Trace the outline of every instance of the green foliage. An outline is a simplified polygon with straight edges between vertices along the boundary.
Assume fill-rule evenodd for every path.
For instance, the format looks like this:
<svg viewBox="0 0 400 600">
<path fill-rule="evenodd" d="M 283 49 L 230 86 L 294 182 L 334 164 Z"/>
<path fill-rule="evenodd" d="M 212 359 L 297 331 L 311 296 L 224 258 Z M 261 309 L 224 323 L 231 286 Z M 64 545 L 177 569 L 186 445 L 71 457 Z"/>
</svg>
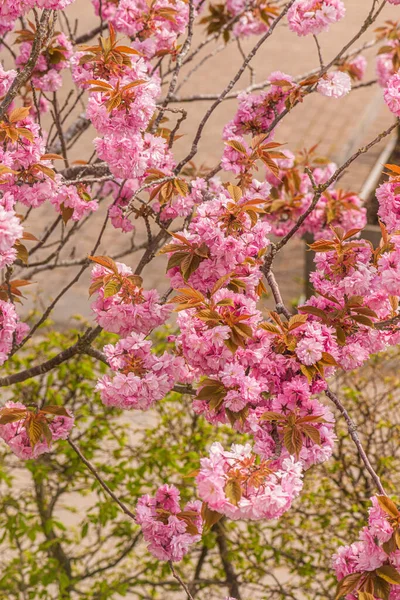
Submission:
<svg viewBox="0 0 400 600">
<path fill-rule="evenodd" d="M 155 560 L 147 552 L 136 524 L 122 513 L 114 501 L 106 494 L 66 440 L 54 444 L 54 451 L 34 461 L 20 462 L 2 444 L 0 468 L 0 599 L 23 600 L 55 599 L 116 600 L 122 597 L 133 599 L 181 599 L 182 595 L 166 564 Z M 288 598 L 318 600 L 333 597 L 335 582 L 330 566 L 331 557 L 339 545 L 351 542 L 359 527 L 365 524 L 369 498 L 374 492 L 371 482 L 364 471 L 343 423 L 338 419 L 338 439 L 332 459 L 306 476 L 305 491 L 286 515 L 277 522 L 248 523 L 223 521 L 215 526 L 177 568 L 198 600 L 221 600 L 227 595 L 233 595 L 238 580 L 242 598 L 275 600 Z M 3 399 L 64 406 L 75 412 L 76 422 L 72 438 L 118 497 L 133 511 L 139 495 L 152 492 L 163 482 L 178 485 L 185 501 L 195 495 L 194 474 L 209 445 L 217 439 L 226 445 L 243 439 L 229 426 L 214 427 L 193 413 L 190 398 L 172 392 L 150 412 L 124 412 L 104 407 L 94 389 L 96 380 L 108 368 L 102 363 L 86 355 L 75 357 L 51 372 L 5 390 Z M 356 416 L 359 434 L 385 486 L 394 494 L 398 485 L 400 419 L 398 415 L 399 383 L 393 367 L 398 356 L 394 353 L 376 358 L 364 369 L 335 382 L 348 409 Z M 48 359 L 76 341 L 77 330 L 66 333 L 44 332 L 42 341 L 8 362 L 7 370 L 16 372 Z M 166 346 L 165 335 L 154 340 L 158 352 Z M 114 336 L 103 334 L 98 347 L 115 340 Z"/>
</svg>

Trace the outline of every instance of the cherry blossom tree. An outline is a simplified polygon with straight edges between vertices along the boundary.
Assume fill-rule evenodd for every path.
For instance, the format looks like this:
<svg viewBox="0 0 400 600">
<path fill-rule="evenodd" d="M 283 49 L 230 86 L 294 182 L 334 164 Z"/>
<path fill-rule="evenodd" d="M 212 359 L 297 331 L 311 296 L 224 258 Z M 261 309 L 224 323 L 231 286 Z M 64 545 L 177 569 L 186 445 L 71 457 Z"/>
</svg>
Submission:
<svg viewBox="0 0 400 600">
<path fill-rule="evenodd" d="M 382 240 L 376 248 L 362 237 L 367 212 L 359 195 L 338 186 L 341 176 L 353 163 L 396 129 L 400 115 L 400 25 L 393 20 L 372 31 L 386 4 L 399 5 L 398 0 L 371 0 L 356 32 L 333 57 L 324 57 L 320 42 L 325 32 L 347 16 L 344 0 L 256 0 L 206 4 L 203 0 L 87 0 L 97 27 L 78 35 L 64 11 L 72 0 L 4 0 L 0 6 L 0 28 L 4 58 L 0 71 L 0 264 L 0 364 L 5 368 L 0 387 L 9 388 L 77 362 L 89 356 L 103 368 L 89 394 L 99 394 L 105 410 L 147 411 L 173 392 L 190 398 L 190 413 L 216 429 L 229 426 L 236 437 L 228 446 L 214 440 L 187 475 L 196 481 L 196 496 L 187 501 L 171 479 L 125 501 L 80 448 L 80 415 L 61 403 L 45 403 L 39 394 L 27 402 L 5 389 L 0 414 L 0 437 L 20 460 L 42 459 L 64 442 L 132 525 L 138 525 L 149 553 L 167 564 L 173 578 L 191 600 L 196 592 L 181 576 L 177 565 L 210 529 L 222 528 L 222 521 L 270 521 L 296 510 L 305 474 L 331 458 L 336 444 L 335 413 L 342 417 L 373 487 L 368 523 L 352 545 L 338 547 L 332 563 L 339 581 L 335 598 L 395 600 L 400 597 L 400 515 L 358 434 L 355 419 L 331 384 L 340 373 L 362 368 L 372 356 L 400 344 L 400 166 L 386 164 L 386 179 L 376 191 Z M 357 88 L 379 86 L 394 123 L 339 165 L 319 155 L 316 148 L 296 153 L 279 142 L 279 124 L 313 93 L 335 103 Z M 92 323 L 52 357 L 38 353 L 33 365 L 23 364 L 27 351 L 40 345 L 43 328 L 57 305 L 89 269 Z M 317 68 L 298 75 L 274 71 L 264 82 L 253 81 L 252 59 L 286 25 L 294 37 L 313 36 Z M 309 248 L 315 252 L 315 272 L 309 277 L 314 293 L 294 309 L 285 305 L 274 271 L 275 258 L 294 237 L 313 236 Z M 242 65 L 218 95 L 181 96 L 180 88 L 216 51 L 203 56 L 202 50 L 217 40 L 228 53 L 232 40 L 241 49 Z M 38 273 L 54 274 L 72 266 L 75 275 L 53 292 L 53 301 L 29 318 L 23 316 L 23 291 Z M 225 143 L 218 164 L 213 167 L 196 164 L 205 129 L 213 113 L 227 98 L 236 99 L 236 114 L 215 133 Z M 195 100 L 207 100 L 207 107 L 180 160 L 174 148 Z M 75 242 L 87 222 L 95 229 L 95 242 L 81 257 L 60 258 Z M 128 240 L 128 248 L 120 254 L 110 245 L 105 253 L 99 251 L 109 228 Z M 148 285 L 143 272 L 151 263 L 159 272 L 163 254 L 167 271 L 157 290 Z M 71 160 L 85 132 L 92 132 L 92 155 Z M 376 80 L 365 82 L 368 48 L 377 47 Z M 44 206 L 52 217 L 39 234 L 32 233 L 32 223 Z M 171 328 L 161 348 L 156 337 L 168 322 Z M 275 309 L 265 312 L 266 293 L 272 294 Z M 239 89 L 246 70 L 252 74 L 250 86 Z M 255 44 L 246 54 L 240 44 L 245 37 Z M 136 244 L 134 230 L 145 232 L 145 242 Z M 104 333 L 115 334 L 103 348 L 99 342 Z M 106 207 L 103 223 L 96 218 L 98 208 Z M 59 563 L 66 564 L 60 547 L 54 556 Z M 360 38 L 370 30 L 371 40 L 360 46 Z M 239 592 L 232 583 L 228 591 L 239 599 Z M 66 597 L 74 597 L 73 585 L 69 582 Z M 195 26 L 204 34 L 195 42 Z"/>
</svg>

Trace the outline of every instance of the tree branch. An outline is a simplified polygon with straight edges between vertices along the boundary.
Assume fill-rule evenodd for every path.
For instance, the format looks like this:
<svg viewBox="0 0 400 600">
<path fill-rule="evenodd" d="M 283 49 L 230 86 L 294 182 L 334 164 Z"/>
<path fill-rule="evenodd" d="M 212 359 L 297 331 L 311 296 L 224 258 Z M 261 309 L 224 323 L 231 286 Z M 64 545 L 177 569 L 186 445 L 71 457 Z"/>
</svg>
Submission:
<svg viewBox="0 0 400 600">
<path fill-rule="evenodd" d="M 2 119 L 9 106 L 17 95 L 21 87 L 30 79 L 40 54 L 44 42 L 48 34 L 50 19 L 52 11 L 47 9 L 42 12 L 39 26 L 37 29 L 28 61 L 15 78 L 4 98 L 0 105 L 0 120 Z"/>
<path fill-rule="evenodd" d="M 135 516 L 133 512 L 129 510 L 125 504 L 116 496 L 102 478 L 92 463 L 84 457 L 78 446 L 68 437 L 68 443 L 73 449 L 79 457 L 81 461 L 85 464 L 108 495 L 114 500 L 124 513 L 132 519 L 135 520 Z"/>
<path fill-rule="evenodd" d="M 337 396 L 328 388 L 325 392 L 326 396 L 334 403 L 344 418 L 348 428 L 349 434 L 356 446 L 361 459 L 372 478 L 380 494 L 385 495 L 386 494 L 379 477 L 371 464 L 358 436 L 356 425 L 343 405 Z"/>
</svg>

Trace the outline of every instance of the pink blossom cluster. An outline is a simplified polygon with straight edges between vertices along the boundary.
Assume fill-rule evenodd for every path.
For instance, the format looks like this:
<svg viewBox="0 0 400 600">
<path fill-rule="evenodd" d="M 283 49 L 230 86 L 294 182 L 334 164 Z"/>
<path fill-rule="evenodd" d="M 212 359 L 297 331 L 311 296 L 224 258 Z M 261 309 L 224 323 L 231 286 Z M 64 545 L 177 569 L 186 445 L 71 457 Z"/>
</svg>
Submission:
<svg viewBox="0 0 400 600">
<path fill-rule="evenodd" d="M 305 166 L 311 171 L 313 179 L 316 184 L 323 184 L 331 178 L 337 168 L 336 164 L 317 156 L 305 159 L 304 154 L 294 155 L 290 150 L 282 150 L 286 158 L 274 159 L 280 171 L 277 175 L 267 172 L 266 176 L 272 187 L 267 203 L 268 220 L 274 234 L 280 237 L 286 235 L 294 226 L 301 215 L 306 211 L 313 199 L 314 192 L 309 174 L 305 170 Z M 332 233 L 330 227 L 335 226 L 342 226 L 350 229 L 355 228 L 362 229 L 366 224 L 366 210 L 360 197 L 352 192 L 336 189 L 332 186 L 322 195 L 315 209 L 299 229 L 296 235 L 312 234 L 315 239 L 331 237 Z"/>
<path fill-rule="evenodd" d="M 62 10 L 74 0 L 3 0 L 0 5 L 0 33 L 2 35 L 13 29 L 16 20 L 26 14 L 35 7 L 56 10 Z"/>
<path fill-rule="evenodd" d="M 159 293 L 155 290 L 144 290 L 129 282 L 129 278 L 132 274 L 131 268 L 122 263 L 116 263 L 119 275 L 125 279 L 120 291 L 110 296 L 105 295 L 104 285 L 100 286 L 97 292 L 97 296 L 91 307 L 95 314 L 97 323 L 107 331 L 126 337 L 132 332 L 148 334 L 152 329 L 165 323 L 171 311 L 171 307 L 167 304 L 161 304 Z M 107 269 L 96 264 L 92 271 L 92 284 L 110 274 Z"/>
<path fill-rule="evenodd" d="M 270 187 L 267 183 L 262 186 L 258 186 L 258 182 L 254 180 L 254 184 L 237 203 L 223 187 L 213 199 L 198 205 L 196 215 L 191 221 L 187 231 L 180 232 L 194 249 L 204 244 L 204 250 L 206 254 L 196 270 L 187 279 L 187 283 L 203 293 L 211 291 L 213 287 L 221 277 L 229 276 L 241 279 L 249 295 L 253 295 L 261 277 L 259 267 L 261 263 L 260 258 L 269 244 L 268 235 L 270 231 L 270 226 L 266 221 L 253 224 L 249 214 L 246 210 L 249 206 L 254 209 L 257 205 L 257 197 L 268 193 Z M 182 275 L 182 270 L 180 266 L 174 266 L 167 271 L 172 285 L 176 289 L 186 285 Z M 186 250 L 185 246 L 178 238 L 170 255 Z"/>
<path fill-rule="evenodd" d="M 308 34 L 316 35 L 329 29 L 330 24 L 334 23 L 342 19 L 345 14 L 345 7 L 342 0 L 297 0 L 290 8 L 287 15 L 290 30 L 296 33 L 300 36 L 310 35 Z"/>
<path fill-rule="evenodd" d="M 201 466 L 200 471 L 196 478 L 198 492 L 203 501 L 212 509 L 232 519 L 248 519 L 255 520 L 279 518 L 289 509 L 295 497 L 299 495 L 302 488 L 302 469 L 300 463 L 296 463 L 291 457 L 282 461 L 280 468 L 276 470 L 267 462 L 258 463 L 250 445 L 233 445 L 229 451 L 225 451 L 221 445 L 217 442 L 211 445 L 209 457 L 201 459 Z"/>
<path fill-rule="evenodd" d="M 394 175 L 389 181 L 381 184 L 376 191 L 376 196 L 379 202 L 379 207 L 378 214 L 380 218 L 385 224 L 389 232 L 394 232 L 400 229 L 400 183 Z"/>
<path fill-rule="evenodd" d="M 20 322 L 14 306 L 12 303 L 0 300 L 0 365 L 4 364 L 13 347 L 14 340 L 16 344 L 20 343 L 30 328 L 24 323 Z"/>
<path fill-rule="evenodd" d="M 246 37 L 250 35 L 260 35 L 267 31 L 274 20 L 274 13 L 268 11 L 271 7 L 269 2 L 266 0 L 260 2 L 253 8 L 249 3 L 244 0 L 226 0 L 226 10 L 230 20 L 234 20 L 233 33 L 237 38 Z"/>
<path fill-rule="evenodd" d="M 0 204 L 8 211 L 12 210 L 17 200 L 27 206 L 35 208 L 41 205 L 46 201 L 50 202 L 61 215 L 65 209 L 71 210 L 71 218 L 76 221 L 87 215 L 98 208 L 97 201 L 88 195 L 88 188 L 82 185 L 65 185 L 62 176 L 54 172 L 52 154 L 49 159 L 46 154 L 46 139 L 41 134 L 39 125 L 30 114 L 21 113 L 21 118 L 18 118 L 18 111 L 26 110 L 16 108 L 17 113 L 14 119 L 14 109 L 9 111 L 7 118 L 12 120 L 12 125 L 18 135 L 17 141 L 7 138 L 0 149 L 0 162 L 7 170 L 2 176 L 2 183 L 1 190 L 3 194 Z M 10 231 L 13 226 L 10 220 Z"/>
<path fill-rule="evenodd" d="M 207 314 L 203 317 L 200 312 L 200 319 L 195 309 L 182 310 L 179 314 L 178 321 L 180 332 L 176 339 L 176 343 L 183 353 L 190 366 L 200 374 L 212 375 L 217 373 L 229 362 L 234 360 L 235 353 L 229 343 L 232 338 L 232 328 L 236 322 L 240 324 L 243 334 L 238 341 L 245 347 L 249 344 L 262 319 L 261 312 L 257 309 L 255 300 L 243 294 L 233 292 L 226 288 L 222 288 L 213 295 L 212 311 L 215 319 L 207 320 Z"/>
<path fill-rule="evenodd" d="M 238 98 L 238 107 L 234 119 L 226 124 L 224 128 L 223 135 L 224 140 L 234 140 L 246 144 L 242 137 L 250 133 L 253 137 L 258 134 L 264 134 L 269 128 L 274 121 L 277 115 L 285 109 L 285 103 L 293 85 L 293 80 L 291 76 L 279 71 L 274 71 L 269 77 L 270 86 L 268 90 L 257 94 L 243 92 Z M 223 161 L 234 163 L 236 161 L 229 161 L 229 154 L 235 149 L 228 145 L 224 151 Z M 233 170 L 224 165 L 225 170 Z M 272 131 L 269 136 L 273 135 Z M 239 172 L 234 170 L 235 173 Z"/>
<path fill-rule="evenodd" d="M 116 2 L 112 0 L 106 0 L 100 3 L 99 0 L 92 0 L 97 15 L 101 7 L 102 17 L 111 23 L 117 31 L 135 39 L 134 46 L 149 59 L 167 53 L 174 53 L 176 49 L 176 42 L 179 35 L 183 34 L 189 19 L 189 4 L 181 0 L 156 0 L 150 4 L 143 0 L 120 0 Z"/>
<path fill-rule="evenodd" d="M 149 168 L 156 168 L 160 170 L 167 169 L 169 175 L 174 165 L 173 165 L 166 141 L 161 137 L 146 132 L 143 136 L 119 132 L 114 132 L 104 136 L 103 138 L 95 138 L 94 143 L 98 157 L 107 163 L 111 172 L 117 180 L 128 179 L 136 179 L 139 183 L 143 182 Z"/>
<path fill-rule="evenodd" d="M 64 185 L 60 185 L 57 191 L 50 200 L 60 214 L 62 214 L 66 209 L 72 211 L 71 216 L 72 221 L 78 221 L 87 216 L 98 209 L 98 204 L 96 199 L 91 199 L 89 192 L 89 187 L 82 184 L 76 186 L 72 185 L 68 186 Z"/>
<path fill-rule="evenodd" d="M 110 344 L 104 347 L 104 351 L 112 370 L 117 374 L 113 377 L 106 375 L 99 379 L 96 389 L 100 392 L 103 403 L 108 406 L 114 406 L 124 409 L 134 409 L 147 410 L 157 401 L 162 399 L 172 388 L 176 381 L 183 381 L 188 377 L 183 359 L 165 352 L 160 357 L 151 352 L 152 342 L 145 340 L 144 334 L 132 334 L 120 340 L 115 346 Z"/>
<path fill-rule="evenodd" d="M 190 350 L 190 344 L 196 335 L 181 328 L 181 342 L 184 355 L 191 365 L 201 365 L 201 370 L 207 374 L 207 378 L 201 382 L 193 409 L 213 423 L 232 421 L 236 428 L 252 435 L 255 441 L 254 451 L 265 459 L 275 458 L 278 465 L 284 459 L 295 453 L 295 449 L 285 447 L 284 439 L 287 428 L 292 426 L 298 430 L 300 442 L 297 455 L 304 469 L 314 464 L 326 460 L 331 456 L 335 438 L 333 428 L 333 414 L 312 396 L 325 388 L 324 380 L 316 378 L 309 381 L 303 372 L 304 366 L 311 368 L 328 355 L 332 357 L 338 353 L 337 344 L 331 328 L 310 322 L 294 329 L 290 340 L 291 352 L 282 343 L 278 334 L 258 329 L 244 348 L 239 348 L 234 355 L 213 345 L 214 360 L 211 360 L 210 347 L 206 346 L 202 363 Z M 197 355 L 202 354 L 200 344 L 195 347 Z M 332 371 L 332 367 L 326 365 L 326 376 Z M 282 416 L 277 422 L 277 414 Z M 218 361 L 215 355 L 218 350 Z"/>
<path fill-rule="evenodd" d="M 148 131 L 149 123 L 156 111 L 156 100 L 160 93 L 159 77 L 155 73 L 150 77 L 148 73 L 152 67 L 142 56 L 129 54 L 129 64 L 121 64 L 109 74 L 97 74 L 95 62 L 82 63 L 85 52 L 78 52 L 72 59 L 72 70 L 74 79 L 80 87 L 87 88 L 90 81 L 94 87 L 89 96 L 86 114 L 100 135 L 94 139 L 97 156 L 107 163 L 116 181 L 114 193 L 114 202 L 110 209 L 111 222 L 117 228 L 130 232 L 134 227 L 126 215 L 124 208 L 128 205 L 132 195 L 144 182 L 150 171 L 158 171 L 161 176 L 170 175 L 175 164 L 166 139 L 161 136 Z M 120 101 L 110 105 L 114 96 L 120 94 Z M 128 8 L 136 11 L 136 5 Z M 156 210 L 160 210 L 160 206 L 156 206 Z M 120 2 L 118 9 L 122 6 Z"/>
<path fill-rule="evenodd" d="M 165 561 L 180 561 L 189 550 L 191 545 L 200 541 L 203 527 L 203 521 L 200 513 L 201 503 L 197 501 L 189 502 L 181 511 L 179 490 L 173 485 L 164 484 L 157 491 L 153 498 L 147 494 L 139 498 L 136 508 L 136 522 L 141 526 L 144 538 L 148 549 L 157 559 Z"/>
<path fill-rule="evenodd" d="M 280 466 L 283 461 L 293 455 L 293 448 L 288 449 L 285 445 L 284 433 L 290 429 L 290 422 L 298 432 L 301 442 L 297 457 L 299 462 L 305 471 L 313 465 L 327 461 L 332 454 L 336 437 L 334 431 L 334 421 L 333 414 L 325 405 L 313 398 L 312 394 L 322 390 L 324 386 L 323 381 L 316 382 L 310 387 L 305 378 L 298 373 L 288 382 L 282 382 L 280 386 L 281 391 L 271 396 L 268 402 L 250 411 L 246 421 L 245 428 L 254 438 L 254 451 L 266 460 L 274 458 L 276 464 Z M 281 420 L 276 421 L 278 414 L 282 415 Z"/>
<path fill-rule="evenodd" d="M 398 520 L 396 516 L 397 509 L 395 504 L 384 496 L 371 497 L 372 506 L 369 511 L 368 525 L 361 530 L 357 541 L 347 546 L 341 546 L 333 557 L 333 565 L 339 582 L 353 574 L 357 574 L 361 576 L 355 579 L 352 591 L 344 596 L 347 600 L 355 600 L 358 596 L 358 592 L 364 590 L 369 577 L 374 582 L 379 578 L 380 571 L 386 581 L 385 572 L 392 576 L 392 582 L 386 587 L 390 588 L 389 600 L 398 600 L 400 592 L 400 585 L 393 584 L 393 575 L 399 579 L 400 557 L 400 552 L 395 541 L 391 542 L 398 531 Z M 373 584 L 374 592 L 369 592 L 374 599 L 382 596 Z"/>
<path fill-rule="evenodd" d="M 2 205 L 0 200 L 0 268 L 13 263 L 16 258 L 16 250 L 14 247 L 15 242 L 23 236 L 23 228 L 18 217 L 16 215 L 14 209 L 6 210 Z"/>
<path fill-rule="evenodd" d="M 400 74 L 395 72 L 389 79 L 386 84 L 384 91 L 384 99 L 390 111 L 398 117 L 400 116 Z"/>
<path fill-rule="evenodd" d="M 48 428 L 51 435 L 51 443 L 43 439 L 37 442 L 33 448 L 23 423 L 23 419 L 11 422 L 0 426 L 0 436 L 6 443 L 17 457 L 23 460 L 36 458 L 42 454 L 51 451 L 52 442 L 62 439 L 67 439 L 74 423 L 74 417 L 67 411 L 70 416 L 52 415 L 48 422 Z M 8 401 L 4 405 L 6 409 L 17 409 L 26 410 L 25 405 L 19 402 Z"/>
<path fill-rule="evenodd" d="M 382 351 L 390 344 L 397 343 L 397 332 L 372 327 L 378 321 L 390 320 L 394 316 L 391 296 L 397 296 L 400 282 L 399 255 L 399 236 L 394 236 L 375 253 L 368 242 L 351 240 L 341 242 L 339 251 L 326 249 L 316 254 L 316 271 L 311 276 L 311 281 L 318 295 L 312 296 L 304 309 L 313 320 L 322 321 L 333 329 L 338 343 L 337 350 L 334 355 L 337 362 L 344 370 L 351 370 L 360 367 L 372 354 Z"/>
<path fill-rule="evenodd" d="M 40 54 L 34 68 L 32 80 L 32 85 L 37 89 L 46 92 L 55 92 L 61 87 L 62 83 L 61 71 L 69 66 L 69 61 L 73 52 L 71 43 L 64 33 L 58 33 L 51 41 L 45 52 Z M 25 66 L 30 57 L 32 49 L 33 41 L 23 41 L 20 45 L 20 52 L 15 61 L 17 66 L 21 69 Z"/>
<path fill-rule="evenodd" d="M 123 92 L 123 101 L 120 105 L 109 111 L 106 106 L 108 99 L 105 88 L 104 93 L 97 91 L 90 94 L 87 106 L 86 114 L 100 134 L 104 135 L 118 132 L 128 134 L 136 134 L 141 131 L 145 130 L 156 109 L 156 99 L 160 92 L 160 87 L 157 77 L 150 78 L 147 73 L 147 66 L 143 58 L 137 57 L 130 57 L 132 63 L 131 67 L 126 66 L 119 77 L 111 75 L 106 82 L 115 87 L 123 88 L 135 82 L 139 83 Z M 89 75 L 88 79 L 93 79 L 94 75 Z M 98 80 L 100 86 L 103 80 Z"/>
</svg>

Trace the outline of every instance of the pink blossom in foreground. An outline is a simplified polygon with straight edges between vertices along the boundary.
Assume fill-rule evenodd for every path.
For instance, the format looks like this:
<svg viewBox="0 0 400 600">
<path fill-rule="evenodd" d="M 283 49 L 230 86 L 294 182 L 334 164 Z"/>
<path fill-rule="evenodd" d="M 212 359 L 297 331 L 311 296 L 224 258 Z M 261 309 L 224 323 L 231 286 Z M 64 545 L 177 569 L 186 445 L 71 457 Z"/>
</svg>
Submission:
<svg viewBox="0 0 400 600">
<path fill-rule="evenodd" d="M 303 36 L 311 34 L 316 35 L 329 29 L 329 25 L 342 19 L 345 14 L 345 6 L 341 0 L 297 0 L 290 8 L 287 15 L 289 24 L 289 28 L 300 36 Z"/>
<path fill-rule="evenodd" d="M 392 113 L 399 117 L 400 115 L 400 74 L 395 73 L 388 81 L 384 90 L 384 99 L 387 105 Z"/>
<path fill-rule="evenodd" d="M 17 73 L 14 69 L 8 70 L 9 71 L 4 70 L 3 65 L 0 65 L 0 97 L 4 96 L 8 90 L 11 85 L 17 74 Z"/>
<path fill-rule="evenodd" d="M 71 213 L 71 219 L 74 221 L 78 221 L 87 216 L 98 209 L 98 205 L 97 201 L 91 199 L 88 188 L 82 185 L 78 187 L 71 185 L 72 186 L 60 185 L 57 191 L 51 199 L 51 203 L 56 207 L 57 211 L 63 214 L 67 208 Z"/>
<path fill-rule="evenodd" d="M 126 336 L 133 332 L 148 334 L 150 330 L 164 323 L 171 312 L 171 307 L 167 304 L 160 304 L 160 296 L 156 290 L 144 290 L 129 282 L 129 276 L 132 276 L 132 270 L 122 263 L 116 263 L 124 282 L 120 291 L 110 296 L 105 295 L 104 286 L 99 287 L 96 300 L 90 305 L 96 316 L 96 320 L 105 330 L 122 336 Z M 96 265 L 92 271 L 92 283 L 110 274 L 106 268 Z"/>
<path fill-rule="evenodd" d="M 379 207 L 378 214 L 380 218 L 385 224 L 389 232 L 393 232 L 400 229 L 400 182 L 395 179 L 393 179 L 383 183 L 376 189 L 376 197 L 379 202 Z"/>
<path fill-rule="evenodd" d="M 283 461 L 279 470 L 274 471 L 273 467 L 265 461 L 257 463 L 250 444 L 243 445 L 233 445 L 230 451 L 225 451 L 221 445 L 217 442 L 211 445 L 209 458 L 202 458 L 200 471 L 196 479 L 199 496 L 206 502 L 211 509 L 221 513 L 232 519 L 249 519 L 254 520 L 278 518 L 288 510 L 294 499 L 300 492 L 302 488 L 302 468 L 300 463 L 294 462 L 293 458 L 288 458 Z"/>
<path fill-rule="evenodd" d="M 329 97 L 340 98 L 348 94 L 351 90 L 351 79 L 349 75 L 341 71 L 337 71 L 335 72 L 327 73 L 319 82 L 317 86 L 317 91 L 323 95 Z"/>
<path fill-rule="evenodd" d="M 20 322 L 14 306 L 12 303 L 0 300 L 0 365 L 4 364 L 13 347 L 14 338 L 17 344 L 20 343 L 29 330 L 29 326 L 27 324 Z"/>
<path fill-rule="evenodd" d="M 0 205 L 0 268 L 10 264 L 16 259 L 16 252 L 13 247 L 15 243 L 23 234 L 23 228 L 18 217 L 15 214 L 14 210 L 6 210 Z"/>
<path fill-rule="evenodd" d="M 180 502 L 180 494 L 177 488 L 172 485 L 165 484 L 158 489 L 155 496 L 143 495 L 138 501 L 136 508 L 136 522 L 141 525 L 144 539 L 150 553 L 160 560 L 169 561 L 180 561 L 189 550 L 191 545 L 200 541 L 203 525 L 200 513 L 201 505 L 199 501 L 189 502 L 181 511 Z"/>
<path fill-rule="evenodd" d="M 52 442 L 61 439 L 67 439 L 68 436 L 73 426 L 75 420 L 69 412 L 69 416 L 51 415 L 48 421 L 48 426 L 51 436 L 51 443 L 41 439 L 32 449 L 32 446 L 25 428 L 23 426 L 23 420 L 15 421 L 4 425 L 0 425 L 0 436 L 7 444 L 15 455 L 19 458 L 25 460 L 36 458 L 42 454 L 51 451 Z M 10 401 L 5 403 L 5 408 L 12 409 L 26 409 L 25 405 L 19 402 L 14 402 Z"/>
<path fill-rule="evenodd" d="M 162 399 L 172 388 L 177 381 L 183 381 L 186 376 L 185 366 L 182 358 L 171 355 L 165 352 L 160 357 L 151 352 L 151 342 L 146 340 L 143 334 L 133 334 L 121 340 L 114 346 L 110 344 L 105 346 L 104 350 L 112 370 L 117 374 L 113 377 L 106 375 L 99 379 L 96 389 L 100 392 L 103 403 L 109 406 L 114 406 L 125 409 L 134 409 L 147 410 L 157 401 Z"/>
<path fill-rule="evenodd" d="M 333 557 L 333 565 L 339 582 L 346 582 L 345 578 L 353 574 L 360 574 L 360 578 L 356 579 L 350 593 L 343 596 L 348 600 L 354 600 L 357 596 L 357 591 L 364 591 L 363 585 L 368 574 L 378 569 L 377 573 L 379 577 L 379 568 L 390 569 L 395 576 L 399 577 L 400 553 L 395 544 L 388 547 L 389 540 L 395 536 L 395 524 L 396 518 L 392 519 L 393 515 L 398 512 L 396 506 L 390 499 L 383 496 L 371 497 L 372 506 L 369 511 L 368 525 L 359 532 L 359 540 L 347 546 L 341 546 Z M 390 586 L 388 583 L 389 600 L 399 600 L 400 586 L 390 581 Z M 375 588 L 370 597 L 380 598 L 381 594 Z"/>
</svg>

